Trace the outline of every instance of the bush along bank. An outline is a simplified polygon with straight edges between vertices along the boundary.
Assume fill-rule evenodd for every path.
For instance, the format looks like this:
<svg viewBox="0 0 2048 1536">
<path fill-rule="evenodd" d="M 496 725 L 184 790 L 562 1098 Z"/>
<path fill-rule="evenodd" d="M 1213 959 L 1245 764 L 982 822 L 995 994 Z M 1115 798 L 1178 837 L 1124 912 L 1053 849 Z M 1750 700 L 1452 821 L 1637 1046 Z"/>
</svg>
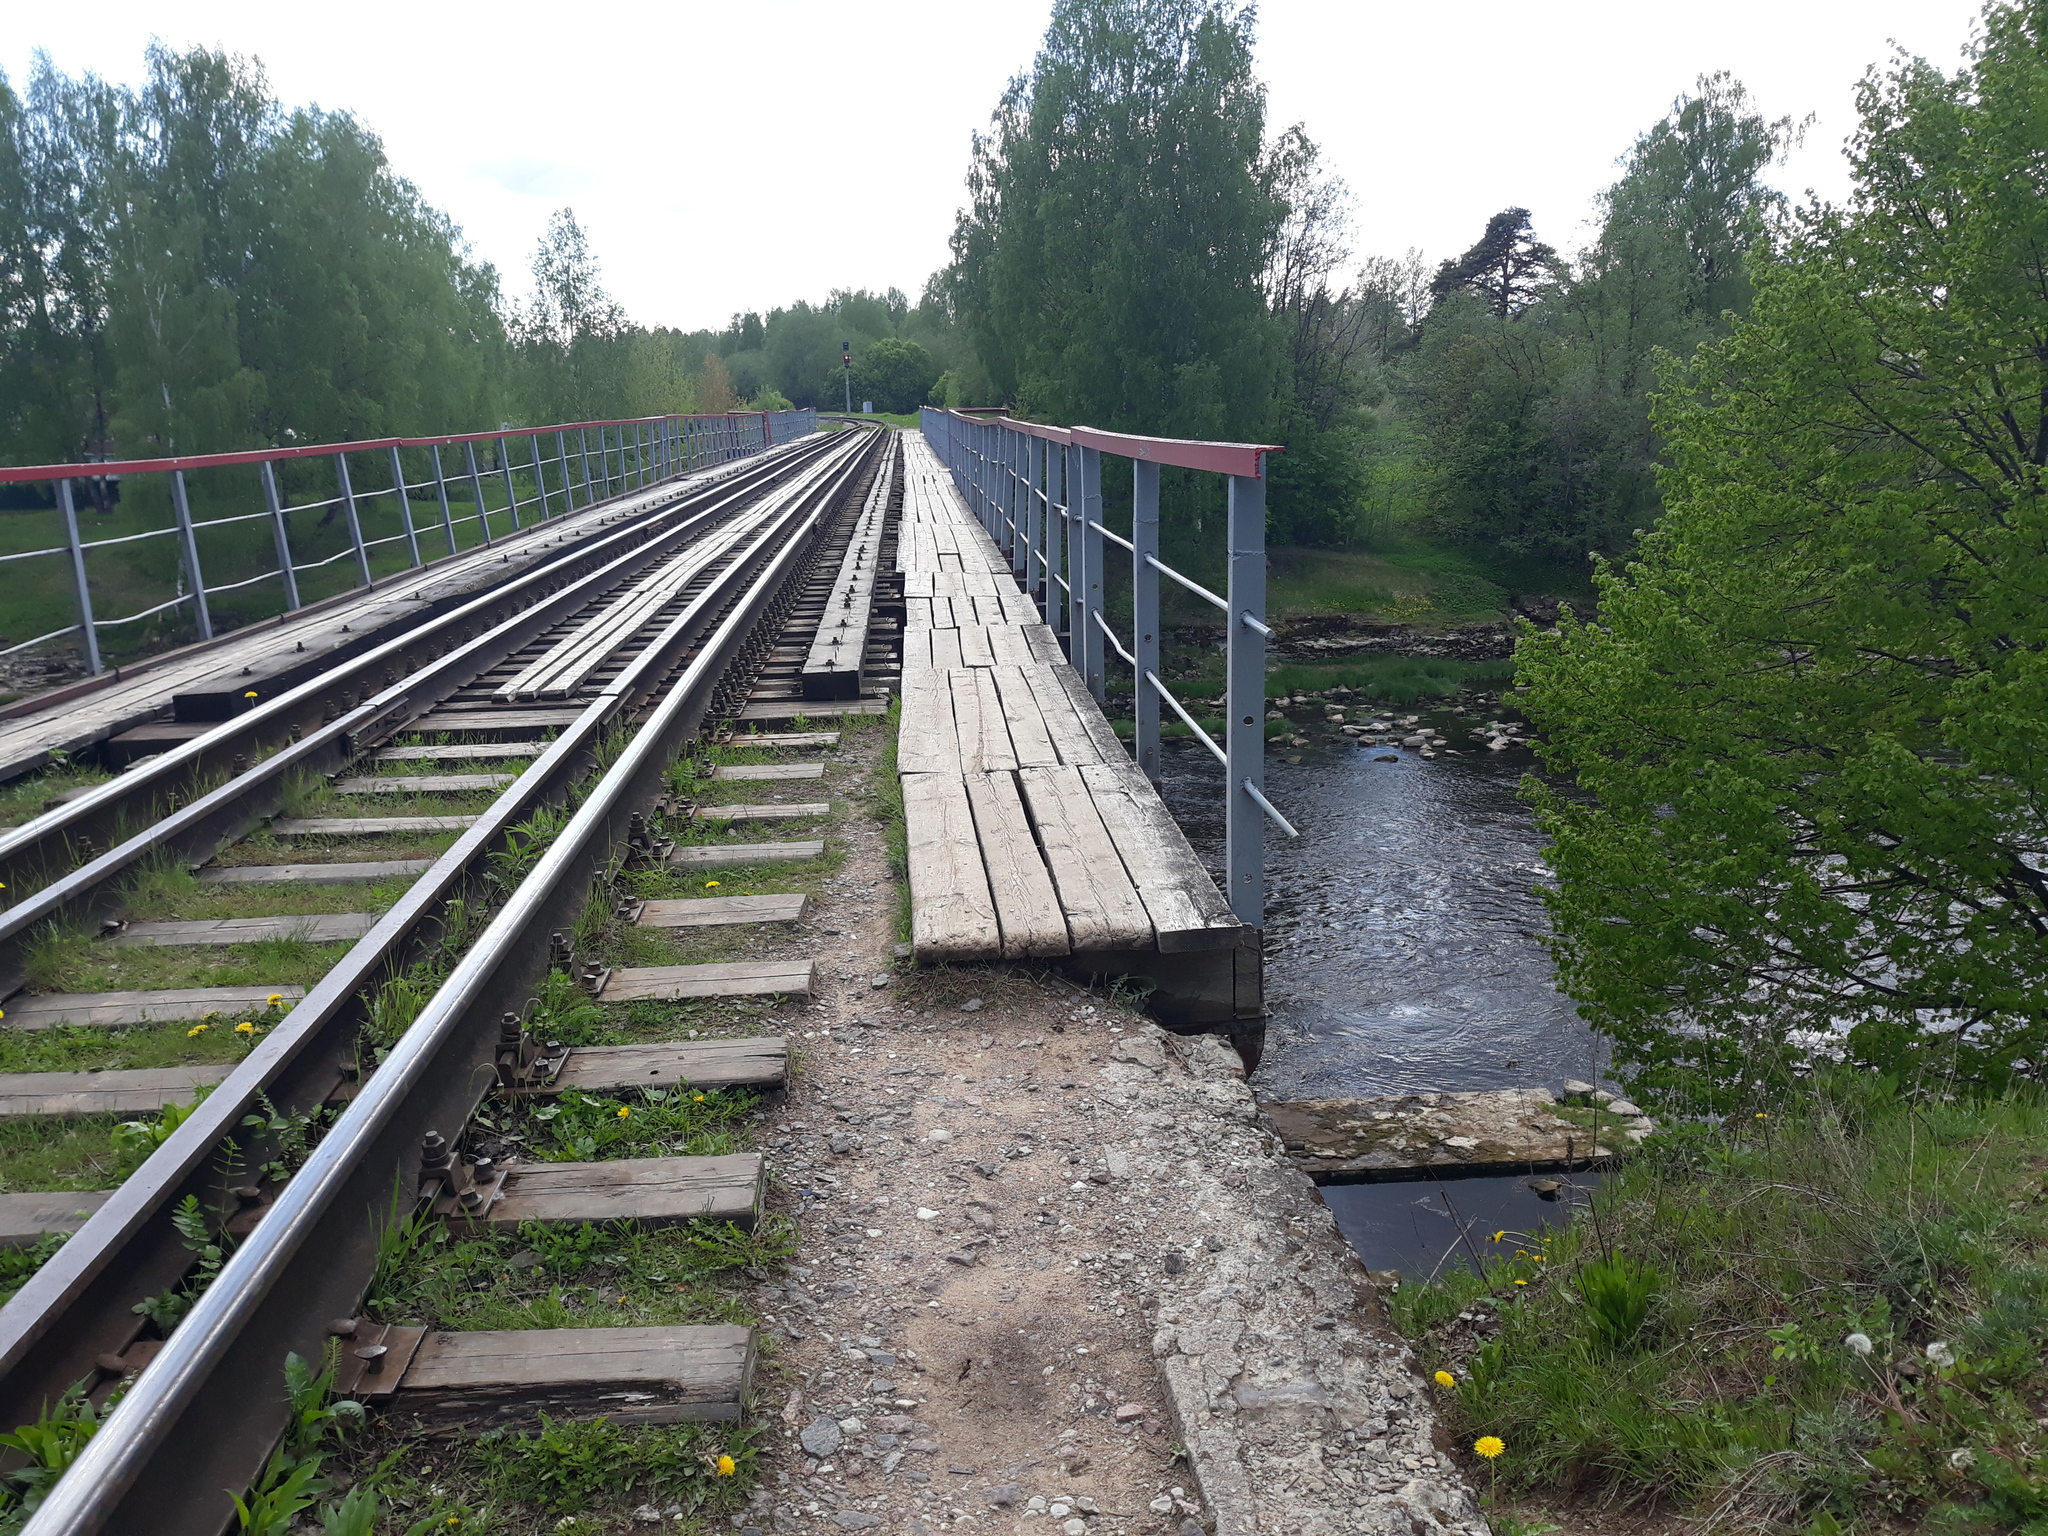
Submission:
<svg viewBox="0 0 2048 1536">
<path fill-rule="evenodd" d="M 1554 1231 L 1474 1234 L 1484 1274 L 1462 1269 L 1396 1292 L 1390 1310 L 1435 1378 L 1439 1408 L 1487 1488 L 1547 1512 L 1584 1499 L 1705 1518 L 1724 1528 L 1836 1535 L 1903 1528 L 1949 1536 L 2048 1533 L 2048 1366 L 2048 1203 L 2043 1181 L 2048 1110 L 2037 1092 L 1966 1103 L 1912 1099 L 1883 1079 L 1840 1073 L 1818 1079 L 1798 1105 L 1662 1133 Z"/>
</svg>

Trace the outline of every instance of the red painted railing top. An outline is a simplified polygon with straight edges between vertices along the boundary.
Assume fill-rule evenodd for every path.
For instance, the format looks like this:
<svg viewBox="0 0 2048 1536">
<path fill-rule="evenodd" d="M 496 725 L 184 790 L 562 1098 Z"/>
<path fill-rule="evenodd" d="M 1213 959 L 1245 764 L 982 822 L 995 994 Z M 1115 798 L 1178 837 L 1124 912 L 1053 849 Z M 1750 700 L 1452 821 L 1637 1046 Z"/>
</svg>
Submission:
<svg viewBox="0 0 2048 1536">
<path fill-rule="evenodd" d="M 1263 478 L 1263 456 L 1285 451 L 1284 445 L 1238 443 L 1155 437 L 1110 432 L 1086 426 L 1060 428 L 1003 417 L 990 417 L 948 412 L 957 419 L 976 425 L 995 425 L 1054 441 L 1089 447 L 1121 457 L 1172 466 L 1254 478 Z"/>
<path fill-rule="evenodd" d="M 283 459 L 321 456 L 397 447 L 410 448 L 478 442 L 611 426 L 641 425 L 672 420 L 721 421 L 770 416 L 775 413 L 751 411 L 709 414 L 663 415 L 526 426 L 490 431 L 422 437 L 392 437 L 290 447 L 256 449 L 152 459 L 9 467 L 0 465 L 0 483 L 114 476 L 252 464 Z"/>
</svg>

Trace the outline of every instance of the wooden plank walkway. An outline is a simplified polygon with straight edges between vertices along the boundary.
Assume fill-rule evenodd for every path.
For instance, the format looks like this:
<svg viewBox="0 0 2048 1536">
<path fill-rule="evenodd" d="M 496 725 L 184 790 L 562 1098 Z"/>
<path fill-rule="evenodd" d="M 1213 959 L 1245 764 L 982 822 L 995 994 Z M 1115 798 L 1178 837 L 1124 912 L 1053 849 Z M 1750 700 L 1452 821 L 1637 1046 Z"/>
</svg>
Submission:
<svg viewBox="0 0 2048 1536">
<path fill-rule="evenodd" d="M 1243 954 L 1225 1016 L 1243 1017 L 1256 1000 L 1256 933 L 1237 921 L 1156 793 L 1135 765 L 989 537 L 970 514 L 921 435 L 905 433 L 903 512 L 896 545 L 907 608 L 898 761 L 906 808 L 915 952 L 921 961 L 959 961 L 1143 954 Z"/>
</svg>

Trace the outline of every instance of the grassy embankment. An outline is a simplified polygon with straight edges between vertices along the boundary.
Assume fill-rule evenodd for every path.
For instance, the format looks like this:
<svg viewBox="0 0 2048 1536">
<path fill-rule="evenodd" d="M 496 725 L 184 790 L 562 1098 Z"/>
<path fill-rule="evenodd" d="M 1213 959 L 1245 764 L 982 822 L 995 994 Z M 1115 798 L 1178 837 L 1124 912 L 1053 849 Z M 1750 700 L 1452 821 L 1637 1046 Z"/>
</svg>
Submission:
<svg viewBox="0 0 2048 1536">
<path fill-rule="evenodd" d="M 2037 1094 L 1955 1104 L 1899 1095 L 1890 1084 L 1842 1073 L 1821 1078 L 1803 1100 L 1718 1123 L 1666 1130 L 1560 1230 L 1474 1235 L 1486 1273 L 1459 1268 L 1390 1296 L 1394 1320 L 1417 1344 L 1447 1422 L 1466 1449 L 1494 1436 L 1503 1447 L 1493 1459 L 1465 1455 L 1478 1482 L 1514 1510 L 1496 1529 L 1532 1530 L 1566 1503 L 1633 1506 L 1733 1529 L 1839 1534 L 1910 1530 L 1955 1536 L 2048 1530 L 2048 1365 L 2048 1210 L 2042 1149 L 2048 1111 Z"/>
</svg>

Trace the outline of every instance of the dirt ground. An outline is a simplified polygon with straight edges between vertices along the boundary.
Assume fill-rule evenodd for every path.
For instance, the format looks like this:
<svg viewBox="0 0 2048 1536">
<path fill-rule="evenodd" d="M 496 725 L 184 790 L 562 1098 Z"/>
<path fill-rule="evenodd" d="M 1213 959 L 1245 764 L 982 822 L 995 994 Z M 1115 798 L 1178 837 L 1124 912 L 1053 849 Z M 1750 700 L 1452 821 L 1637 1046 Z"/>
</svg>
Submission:
<svg viewBox="0 0 2048 1536">
<path fill-rule="evenodd" d="M 792 1017 L 799 1066 L 786 1099 L 759 1127 L 777 1187 L 771 1203 L 797 1217 L 804 1239 L 789 1276 L 760 1285 L 758 1306 L 780 1342 L 781 1422 L 749 1525 L 760 1530 L 1055 1531 L 1076 1518 L 1104 1536 L 1177 1531 L 1199 1504 L 1173 1444 L 1144 1304 L 1162 1260 L 1143 1206 L 1070 1114 L 1071 1097 L 1094 1090 L 1113 1044 L 1142 1022 L 1134 1012 L 1045 973 L 897 968 L 895 902 L 878 821 L 852 816 L 839 824 L 849 854 L 807 923 L 819 969 L 818 999 Z"/>
</svg>

